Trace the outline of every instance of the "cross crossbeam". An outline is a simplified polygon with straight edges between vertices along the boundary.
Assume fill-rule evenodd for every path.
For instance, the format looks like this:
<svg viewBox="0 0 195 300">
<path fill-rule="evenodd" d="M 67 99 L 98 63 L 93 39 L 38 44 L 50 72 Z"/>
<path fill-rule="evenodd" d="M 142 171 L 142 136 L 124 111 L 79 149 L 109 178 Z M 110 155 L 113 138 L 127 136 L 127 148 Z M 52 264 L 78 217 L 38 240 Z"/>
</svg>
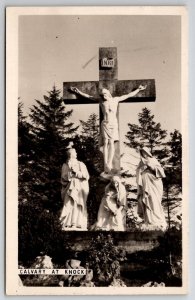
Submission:
<svg viewBox="0 0 195 300">
<path fill-rule="evenodd" d="M 63 98 L 66 104 L 98 104 L 92 100 L 86 98 L 72 92 L 69 88 L 73 86 L 76 87 L 83 92 L 90 95 L 94 98 L 98 99 L 100 96 L 100 92 L 102 88 L 106 88 L 112 93 L 113 97 L 118 96 L 129 93 L 131 91 L 135 90 L 139 85 L 143 85 L 143 86 L 147 85 L 147 88 L 139 93 L 133 97 L 126 100 L 120 103 L 145 102 L 154 102 L 156 98 L 155 83 L 155 79 L 150 79 L 146 80 L 145 79 L 141 80 L 122 80 L 116 81 L 118 80 L 110 81 L 89 81 L 67 82 L 63 82 Z"/>
</svg>

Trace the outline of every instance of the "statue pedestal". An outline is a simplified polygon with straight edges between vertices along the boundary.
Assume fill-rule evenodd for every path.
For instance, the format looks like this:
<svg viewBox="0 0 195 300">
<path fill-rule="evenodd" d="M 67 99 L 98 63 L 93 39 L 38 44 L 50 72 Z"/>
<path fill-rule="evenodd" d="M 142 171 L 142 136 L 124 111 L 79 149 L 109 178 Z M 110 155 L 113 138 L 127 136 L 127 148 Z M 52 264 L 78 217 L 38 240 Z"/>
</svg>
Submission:
<svg viewBox="0 0 195 300">
<path fill-rule="evenodd" d="M 127 251 L 128 254 L 133 253 L 139 251 L 149 251 L 158 246 L 158 241 L 159 237 L 164 235 L 164 232 L 160 231 L 138 232 L 137 231 L 133 232 L 117 232 L 109 231 L 111 232 L 99 231 L 91 231 L 85 232 L 87 231 L 72 232 L 68 231 L 64 233 L 66 239 L 70 240 L 73 245 L 73 250 L 78 251 L 86 251 L 89 249 L 91 240 L 97 238 L 99 234 L 103 234 L 105 237 L 109 235 L 113 236 L 114 244 L 122 249 Z"/>
</svg>

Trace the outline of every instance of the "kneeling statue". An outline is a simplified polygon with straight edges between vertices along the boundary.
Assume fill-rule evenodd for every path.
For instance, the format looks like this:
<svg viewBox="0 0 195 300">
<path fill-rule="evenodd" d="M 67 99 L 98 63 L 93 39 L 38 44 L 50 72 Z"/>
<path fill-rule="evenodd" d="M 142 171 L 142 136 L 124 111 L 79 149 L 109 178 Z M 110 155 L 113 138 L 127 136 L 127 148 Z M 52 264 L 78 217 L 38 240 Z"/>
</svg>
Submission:
<svg viewBox="0 0 195 300">
<path fill-rule="evenodd" d="M 96 230 L 103 230 L 108 231 L 112 230 L 117 231 L 125 231 L 126 227 L 126 193 L 125 186 L 123 185 L 119 176 L 115 175 L 116 176 L 113 176 L 109 184 L 106 186 L 104 195 L 103 197 L 99 208 L 97 221 L 96 226 Z"/>
</svg>

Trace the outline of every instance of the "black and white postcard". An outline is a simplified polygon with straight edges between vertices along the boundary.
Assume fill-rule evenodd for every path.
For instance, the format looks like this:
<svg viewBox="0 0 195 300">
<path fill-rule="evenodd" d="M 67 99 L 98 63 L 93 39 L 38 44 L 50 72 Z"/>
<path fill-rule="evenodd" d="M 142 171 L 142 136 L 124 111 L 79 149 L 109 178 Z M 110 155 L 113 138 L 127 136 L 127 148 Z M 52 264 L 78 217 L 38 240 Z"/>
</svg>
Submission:
<svg viewBox="0 0 195 300">
<path fill-rule="evenodd" d="M 188 138 L 188 115 L 187 110 L 188 94 L 187 61 L 187 12 L 185 7 L 121 7 L 76 7 L 8 7 L 6 13 L 6 200 L 6 289 L 8 295 L 102 295 L 163 294 L 186 294 L 188 285 Z"/>
</svg>

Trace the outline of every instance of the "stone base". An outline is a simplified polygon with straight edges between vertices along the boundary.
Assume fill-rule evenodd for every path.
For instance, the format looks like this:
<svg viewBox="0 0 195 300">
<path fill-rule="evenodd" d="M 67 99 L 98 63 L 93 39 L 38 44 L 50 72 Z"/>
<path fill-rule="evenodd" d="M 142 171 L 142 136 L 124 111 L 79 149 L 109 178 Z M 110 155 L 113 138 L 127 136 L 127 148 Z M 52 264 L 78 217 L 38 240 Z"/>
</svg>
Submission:
<svg viewBox="0 0 195 300">
<path fill-rule="evenodd" d="M 139 251 L 148 251 L 153 249 L 153 248 L 158 246 L 158 241 L 159 237 L 164 235 L 164 232 L 160 231 L 136 232 L 119 232 L 91 231 L 85 232 L 87 231 L 72 232 L 68 231 L 63 233 L 67 236 L 65 237 L 70 240 L 73 245 L 73 250 L 78 251 L 84 251 L 88 249 L 92 238 L 95 239 L 99 234 L 103 234 L 105 236 L 111 235 L 112 236 L 114 240 L 114 244 L 122 249 L 124 249 L 129 253 L 133 253 Z"/>
</svg>

